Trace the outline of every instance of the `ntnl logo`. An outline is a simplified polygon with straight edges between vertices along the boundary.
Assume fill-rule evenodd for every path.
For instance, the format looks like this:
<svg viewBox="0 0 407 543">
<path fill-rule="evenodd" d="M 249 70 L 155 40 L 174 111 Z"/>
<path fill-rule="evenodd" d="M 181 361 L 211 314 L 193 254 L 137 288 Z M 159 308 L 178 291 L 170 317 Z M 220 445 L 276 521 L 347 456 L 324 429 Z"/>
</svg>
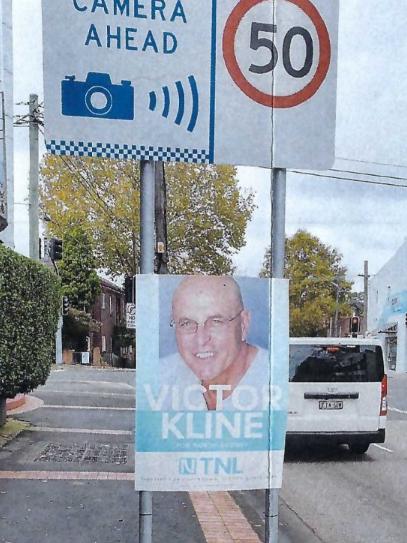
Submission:
<svg viewBox="0 0 407 543">
<path fill-rule="evenodd" d="M 243 473 L 238 466 L 237 457 L 222 458 L 218 457 L 204 457 L 200 458 L 190 457 L 184 457 L 179 460 L 179 475 L 218 475 L 222 474 L 235 475 Z"/>
</svg>

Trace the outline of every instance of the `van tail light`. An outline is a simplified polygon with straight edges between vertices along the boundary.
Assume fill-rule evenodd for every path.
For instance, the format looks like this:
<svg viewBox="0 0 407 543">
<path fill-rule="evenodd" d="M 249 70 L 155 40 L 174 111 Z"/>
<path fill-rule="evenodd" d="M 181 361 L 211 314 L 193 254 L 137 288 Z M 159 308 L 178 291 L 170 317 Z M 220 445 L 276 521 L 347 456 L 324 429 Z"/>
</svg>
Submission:
<svg viewBox="0 0 407 543">
<path fill-rule="evenodd" d="M 386 416 L 387 414 L 387 400 L 388 384 L 387 375 L 385 374 L 381 382 L 381 393 L 380 412 L 380 416 Z"/>
</svg>

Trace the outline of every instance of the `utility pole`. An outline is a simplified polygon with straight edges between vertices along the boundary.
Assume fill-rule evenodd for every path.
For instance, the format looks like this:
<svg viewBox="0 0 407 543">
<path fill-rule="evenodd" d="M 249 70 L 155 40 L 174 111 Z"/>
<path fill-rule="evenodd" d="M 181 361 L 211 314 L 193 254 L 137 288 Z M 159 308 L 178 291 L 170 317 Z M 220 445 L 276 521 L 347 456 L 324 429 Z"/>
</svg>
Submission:
<svg viewBox="0 0 407 543">
<path fill-rule="evenodd" d="M 370 276 L 368 272 L 368 262 L 366 259 L 364 262 L 364 273 L 362 274 L 358 274 L 359 277 L 363 277 L 364 279 L 364 313 L 362 323 L 361 332 L 364 334 L 362 335 L 366 334 L 368 326 L 367 327 L 368 311 L 368 280 Z"/>
<path fill-rule="evenodd" d="M 37 117 L 39 104 L 38 101 L 38 96 L 34 94 L 30 94 L 29 101 L 29 147 L 30 159 L 29 182 L 29 256 L 34 259 L 39 261 L 39 191 L 38 187 L 39 183 L 39 129 Z"/>
<path fill-rule="evenodd" d="M 30 94 L 28 103 L 29 109 L 28 115 L 20 115 L 16 117 L 14 124 L 17 127 L 29 127 L 29 154 L 30 158 L 29 181 L 29 203 L 28 207 L 29 213 L 29 257 L 38 261 L 40 256 L 39 245 L 39 125 L 43 126 L 43 113 L 36 94 Z M 55 354 L 56 364 L 63 364 L 62 341 L 62 327 L 63 323 L 62 312 L 62 300 L 61 302 L 61 311 L 58 322 L 58 327 L 55 338 Z"/>
<path fill-rule="evenodd" d="M 155 167 L 155 238 L 156 246 L 155 269 L 155 273 L 160 274 L 164 274 L 168 273 L 168 246 L 167 225 L 166 210 L 167 206 L 166 199 L 166 185 L 164 163 L 161 161 L 157 161 Z"/>
<path fill-rule="evenodd" d="M 42 106 L 38 101 L 38 95 L 34 94 L 30 94 L 28 103 L 18 103 L 17 105 L 29 105 L 29 113 L 24 115 L 16 115 L 14 122 L 15 127 L 29 127 L 29 147 L 30 159 L 29 182 L 28 209 L 29 211 L 29 256 L 35 260 L 39 260 L 39 169 L 39 125 L 43 126 L 43 114 L 41 110 Z"/>
<path fill-rule="evenodd" d="M 335 284 L 336 288 L 335 312 L 334 315 L 333 331 L 333 335 L 334 337 L 338 337 L 338 324 L 339 304 L 339 294 L 340 288 L 339 283 Z"/>
<path fill-rule="evenodd" d="M 4 92 L 0 90 L 0 232 L 5 229 L 8 225 L 7 217 L 8 213 L 7 196 L 7 159 L 6 136 L 6 129 Z"/>
</svg>

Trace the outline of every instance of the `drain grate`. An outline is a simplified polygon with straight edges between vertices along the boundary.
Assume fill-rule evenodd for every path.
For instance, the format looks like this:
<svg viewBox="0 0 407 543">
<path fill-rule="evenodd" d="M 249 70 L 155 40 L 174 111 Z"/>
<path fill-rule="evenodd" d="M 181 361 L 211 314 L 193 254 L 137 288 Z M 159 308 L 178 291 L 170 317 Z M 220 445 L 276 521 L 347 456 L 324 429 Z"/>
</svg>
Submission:
<svg viewBox="0 0 407 543">
<path fill-rule="evenodd" d="M 67 445 L 58 443 L 49 443 L 34 460 L 36 462 L 52 462 L 75 463 L 84 463 L 123 464 L 127 464 L 128 448 L 128 444 L 112 444 L 90 443 L 76 443 Z"/>
</svg>

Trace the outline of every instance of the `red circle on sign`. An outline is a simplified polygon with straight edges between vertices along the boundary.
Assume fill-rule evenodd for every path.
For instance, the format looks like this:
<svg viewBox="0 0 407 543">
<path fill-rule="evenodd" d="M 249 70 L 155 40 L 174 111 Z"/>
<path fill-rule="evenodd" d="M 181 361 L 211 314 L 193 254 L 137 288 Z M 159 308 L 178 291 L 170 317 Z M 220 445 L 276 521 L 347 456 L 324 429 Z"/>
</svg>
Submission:
<svg viewBox="0 0 407 543">
<path fill-rule="evenodd" d="M 311 81 L 301 90 L 291 95 L 285 96 L 276 96 L 262 92 L 249 82 L 241 70 L 237 61 L 235 51 L 235 39 L 239 24 L 248 11 L 258 4 L 266 0 L 241 0 L 232 11 L 226 23 L 223 38 L 223 54 L 227 68 L 234 82 L 248 97 L 258 103 L 269 107 L 280 108 L 288 108 L 301 104 L 313 96 L 317 91 L 326 77 L 329 68 L 331 57 L 331 47 L 329 35 L 326 25 L 318 11 L 310 0 L 285 0 L 294 4 L 308 15 L 316 29 L 319 40 L 320 57 L 317 69 Z"/>
</svg>

